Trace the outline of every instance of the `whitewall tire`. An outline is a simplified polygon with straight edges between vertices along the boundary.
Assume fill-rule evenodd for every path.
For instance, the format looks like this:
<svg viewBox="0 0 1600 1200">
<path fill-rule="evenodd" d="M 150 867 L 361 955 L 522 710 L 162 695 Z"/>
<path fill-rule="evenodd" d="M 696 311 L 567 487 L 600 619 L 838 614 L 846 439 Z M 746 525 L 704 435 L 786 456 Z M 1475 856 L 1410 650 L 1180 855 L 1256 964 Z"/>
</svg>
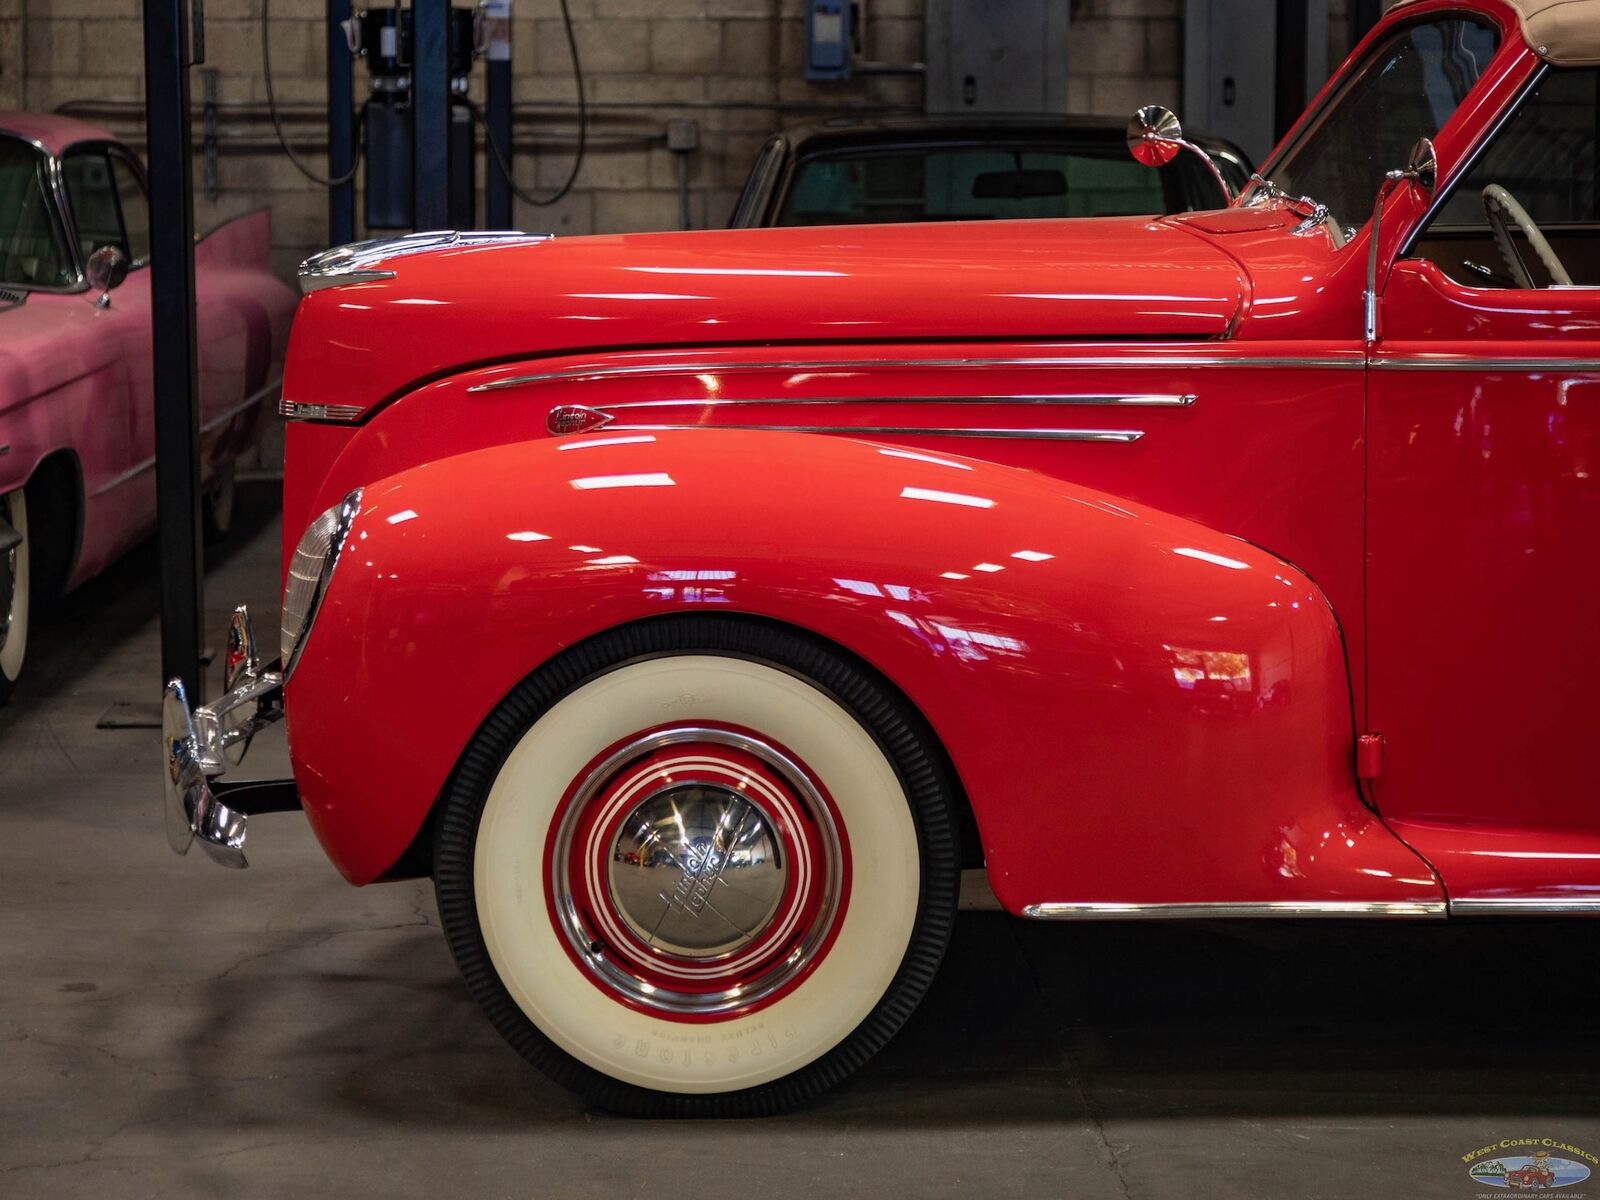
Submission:
<svg viewBox="0 0 1600 1200">
<path fill-rule="evenodd" d="M 523 682 L 484 723 L 445 791 L 436 831 L 435 878 L 445 930 L 468 985 L 497 1027 L 537 1067 L 600 1106 L 643 1115 L 740 1115 L 776 1111 L 832 1086 L 883 1046 L 926 991 L 948 940 L 958 876 L 951 773 L 925 724 L 897 692 L 835 647 L 782 627 L 734 618 L 685 617 L 616 630 L 570 650 Z"/>
<path fill-rule="evenodd" d="M 23 488 L 0 497 L 0 516 L 23 537 L 21 543 L 0 557 L 0 704 L 7 700 L 19 677 L 25 655 L 29 633 L 30 571 L 30 549 L 26 500 Z"/>
</svg>

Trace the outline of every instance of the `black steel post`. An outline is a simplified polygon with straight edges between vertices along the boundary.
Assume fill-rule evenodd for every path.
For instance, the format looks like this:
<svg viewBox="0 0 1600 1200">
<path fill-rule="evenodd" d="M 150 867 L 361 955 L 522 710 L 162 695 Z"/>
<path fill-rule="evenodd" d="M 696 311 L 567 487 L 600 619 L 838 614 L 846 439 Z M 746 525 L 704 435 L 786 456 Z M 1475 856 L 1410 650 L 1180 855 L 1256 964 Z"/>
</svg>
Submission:
<svg viewBox="0 0 1600 1200">
<path fill-rule="evenodd" d="M 328 160 L 329 178 L 339 180 L 351 171 L 355 157 L 352 72 L 353 64 L 343 24 L 351 15 L 351 0 L 327 0 L 327 96 Z M 348 181 L 336 184 L 329 189 L 329 245 L 340 245 L 355 239 L 355 186 L 353 177 Z"/>
<path fill-rule="evenodd" d="M 163 679 L 180 678 L 196 703 L 202 697 L 201 650 L 203 622 L 199 491 L 199 408 L 197 391 L 190 99 L 186 0 L 144 0 L 146 115 L 151 221 L 150 293 L 153 316 L 153 360 Z"/>
<path fill-rule="evenodd" d="M 510 0 L 495 0 L 485 9 L 489 20 L 486 77 L 486 136 L 503 154 L 507 170 L 515 170 L 512 128 L 512 82 Z M 512 183 L 501 168 L 493 151 L 486 147 L 485 160 L 486 191 L 485 206 L 485 227 L 489 229 L 513 228 Z"/>
<path fill-rule="evenodd" d="M 448 225 L 450 115 L 448 65 L 448 32 L 449 0 L 412 0 L 412 106 L 414 149 L 414 201 L 413 228 L 420 231 L 443 229 Z"/>
</svg>

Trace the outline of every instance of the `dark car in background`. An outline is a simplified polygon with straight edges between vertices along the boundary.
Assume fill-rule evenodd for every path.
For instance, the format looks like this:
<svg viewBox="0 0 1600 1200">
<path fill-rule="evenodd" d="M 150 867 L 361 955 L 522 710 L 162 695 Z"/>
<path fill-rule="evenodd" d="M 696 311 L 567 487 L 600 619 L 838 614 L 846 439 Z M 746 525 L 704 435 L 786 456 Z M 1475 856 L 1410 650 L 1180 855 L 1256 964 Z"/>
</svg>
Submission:
<svg viewBox="0 0 1600 1200">
<path fill-rule="evenodd" d="M 844 118 L 792 128 L 775 135 L 761 150 L 730 221 L 732 228 L 1171 213 L 1224 207 L 1231 199 L 1199 156 L 1182 155 L 1156 171 L 1141 167 L 1128 153 L 1124 120 L 1101 117 L 987 117 L 980 119 L 934 116 L 873 119 Z M 1234 194 L 1248 181 L 1252 168 L 1244 153 L 1230 143 L 1201 135 L 1190 138 L 1208 153 Z"/>
</svg>

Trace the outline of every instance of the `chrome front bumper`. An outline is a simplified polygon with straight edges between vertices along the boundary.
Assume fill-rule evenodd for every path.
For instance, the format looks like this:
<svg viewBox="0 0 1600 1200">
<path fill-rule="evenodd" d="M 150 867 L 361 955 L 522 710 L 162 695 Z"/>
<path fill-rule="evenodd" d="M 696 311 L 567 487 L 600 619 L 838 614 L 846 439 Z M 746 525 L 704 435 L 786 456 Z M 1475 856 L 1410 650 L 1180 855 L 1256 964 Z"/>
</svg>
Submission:
<svg viewBox="0 0 1600 1200">
<path fill-rule="evenodd" d="M 213 703 L 192 710 L 182 681 L 174 678 L 165 687 L 163 702 L 163 743 L 165 763 L 165 827 L 170 846 L 182 856 L 196 839 L 214 862 L 236 869 L 248 866 L 243 850 L 249 814 L 225 799 L 269 790 L 279 797 L 265 806 L 275 810 L 291 806 L 281 803 L 282 784 L 226 786 L 212 783 L 242 759 L 253 735 L 282 718 L 282 676 L 275 663 L 264 669 L 260 663 L 248 611 L 242 606 L 235 610 L 230 626 L 223 695 Z"/>
</svg>

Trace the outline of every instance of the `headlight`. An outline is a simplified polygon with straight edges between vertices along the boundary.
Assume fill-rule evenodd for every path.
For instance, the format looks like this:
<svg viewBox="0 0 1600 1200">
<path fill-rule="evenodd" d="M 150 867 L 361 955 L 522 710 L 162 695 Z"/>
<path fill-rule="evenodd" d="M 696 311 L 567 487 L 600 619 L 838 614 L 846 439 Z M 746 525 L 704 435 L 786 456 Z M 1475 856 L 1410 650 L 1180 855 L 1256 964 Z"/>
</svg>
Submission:
<svg viewBox="0 0 1600 1200">
<path fill-rule="evenodd" d="M 341 503 L 326 510 L 310 524 L 297 545 L 290 563 L 282 608 L 281 653 L 285 680 L 292 672 L 333 574 L 340 552 L 359 509 L 362 489 L 355 489 Z"/>
</svg>

